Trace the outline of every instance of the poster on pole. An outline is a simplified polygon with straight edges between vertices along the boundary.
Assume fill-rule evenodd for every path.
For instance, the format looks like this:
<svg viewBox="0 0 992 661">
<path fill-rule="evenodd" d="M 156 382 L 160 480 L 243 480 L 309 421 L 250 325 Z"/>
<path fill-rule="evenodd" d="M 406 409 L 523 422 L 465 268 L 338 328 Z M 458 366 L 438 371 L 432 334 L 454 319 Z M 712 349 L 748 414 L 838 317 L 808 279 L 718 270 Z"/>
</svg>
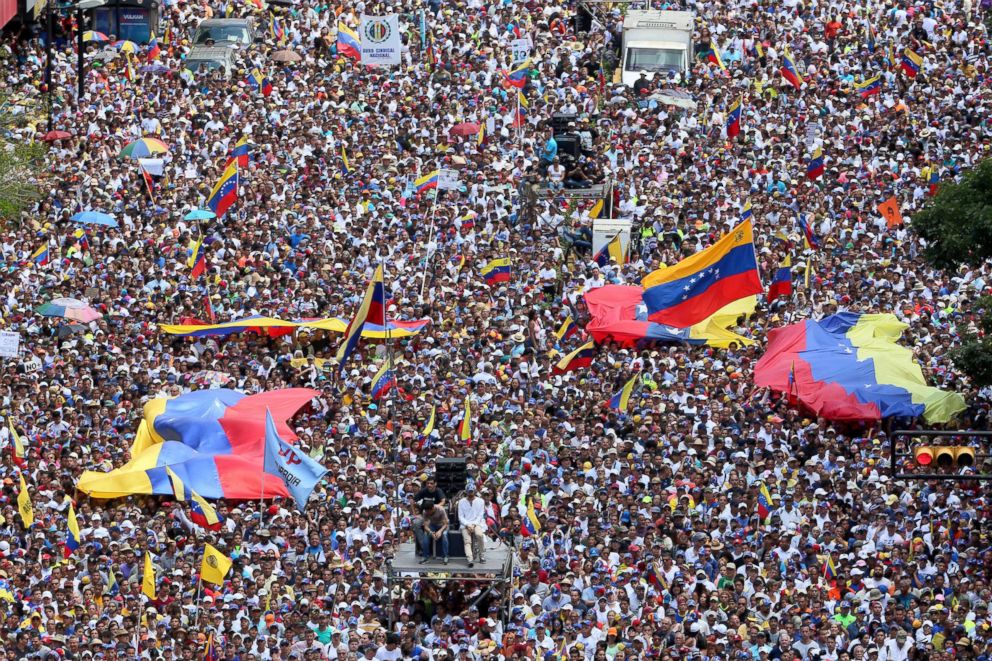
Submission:
<svg viewBox="0 0 992 661">
<path fill-rule="evenodd" d="M 621 242 L 625 255 L 630 255 L 630 249 L 632 219 L 595 219 L 593 222 L 593 245 L 592 254 L 595 255 L 619 233 Z"/>
<path fill-rule="evenodd" d="M 460 184 L 457 171 L 453 169 L 440 169 L 438 177 L 438 184 L 437 186 L 439 190 L 451 190 L 455 191 L 460 190 Z"/>
<path fill-rule="evenodd" d="M 401 63 L 401 38 L 397 14 L 391 14 L 382 17 L 362 15 L 360 26 L 361 48 L 361 62 L 365 65 L 397 65 Z"/>
<path fill-rule="evenodd" d="M 7 358 L 16 358 L 19 351 L 20 335 L 16 332 L 4 331 L 0 333 L 0 357 Z"/>
<path fill-rule="evenodd" d="M 529 36 L 518 39 L 514 39 L 511 43 L 511 55 L 513 64 L 518 64 L 523 62 L 529 58 L 533 45 L 533 44 Z"/>
</svg>

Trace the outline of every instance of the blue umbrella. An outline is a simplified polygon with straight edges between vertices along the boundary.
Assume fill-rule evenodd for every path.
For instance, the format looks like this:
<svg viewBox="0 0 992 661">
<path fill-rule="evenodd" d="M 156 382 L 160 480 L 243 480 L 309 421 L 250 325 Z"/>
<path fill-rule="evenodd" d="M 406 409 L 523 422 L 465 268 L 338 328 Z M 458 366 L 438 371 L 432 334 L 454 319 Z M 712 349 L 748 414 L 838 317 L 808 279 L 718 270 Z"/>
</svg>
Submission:
<svg viewBox="0 0 992 661">
<path fill-rule="evenodd" d="M 207 220 L 215 218 L 216 214 L 210 210 L 202 209 L 196 209 L 191 211 L 184 216 L 184 220 Z"/>
<path fill-rule="evenodd" d="M 105 213 L 94 211 L 86 211 L 77 213 L 71 217 L 71 220 L 81 224 L 95 224 L 115 228 L 119 226 L 117 221 L 110 215 Z"/>
</svg>

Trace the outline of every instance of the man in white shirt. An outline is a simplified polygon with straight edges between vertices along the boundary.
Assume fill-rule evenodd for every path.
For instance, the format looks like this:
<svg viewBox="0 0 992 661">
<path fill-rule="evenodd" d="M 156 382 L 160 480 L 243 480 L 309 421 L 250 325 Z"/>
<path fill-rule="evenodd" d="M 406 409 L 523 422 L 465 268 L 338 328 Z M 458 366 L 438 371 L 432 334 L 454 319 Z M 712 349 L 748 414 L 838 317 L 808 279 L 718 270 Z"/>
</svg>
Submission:
<svg viewBox="0 0 992 661">
<path fill-rule="evenodd" d="M 485 515 L 485 502 L 477 493 L 475 485 L 471 483 L 466 486 L 464 497 L 458 500 L 457 509 L 464 545 L 469 567 L 473 567 L 475 562 L 484 563 L 485 537 L 486 524 Z"/>
</svg>

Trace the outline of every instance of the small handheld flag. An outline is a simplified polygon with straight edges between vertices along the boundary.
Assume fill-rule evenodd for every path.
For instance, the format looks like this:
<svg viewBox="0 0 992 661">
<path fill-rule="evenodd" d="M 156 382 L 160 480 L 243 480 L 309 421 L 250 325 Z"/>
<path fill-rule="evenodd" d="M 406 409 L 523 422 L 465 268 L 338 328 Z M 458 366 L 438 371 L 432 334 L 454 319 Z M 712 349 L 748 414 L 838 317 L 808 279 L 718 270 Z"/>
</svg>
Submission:
<svg viewBox="0 0 992 661">
<path fill-rule="evenodd" d="M 15 427 L 12 418 L 8 417 L 8 424 L 15 463 L 22 464 L 26 454 L 26 449 L 22 439 Z"/>
<path fill-rule="evenodd" d="M 552 370 L 552 375 L 557 375 L 562 374 L 586 367 L 591 366 L 595 351 L 595 343 L 591 340 L 584 344 L 559 360 Z"/>
<path fill-rule="evenodd" d="M 881 77 L 877 75 L 859 83 L 855 83 L 855 87 L 862 98 L 866 99 L 871 96 L 880 94 L 881 90 Z"/>
<path fill-rule="evenodd" d="M 458 431 L 459 439 L 467 442 L 471 441 L 473 432 L 472 429 L 472 415 L 470 397 L 466 395 L 464 402 L 464 413 L 458 427 Z"/>
<path fill-rule="evenodd" d="M 823 156 L 821 148 L 817 147 L 813 152 L 807 168 L 807 177 L 811 180 L 815 180 L 824 174 L 825 169 Z"/>
<path fill-rule="evenodd" d="M 921 69 L 923 60 L 921 56 L 909 48 L 906 48 L 903 53 L 900 64 L 905 73 L 911 78 L 915 78 L 919 73 Z"/>
<path fill-rule="evenodd" d="M 211 191 L 206 203 L 207 207 L 216 214 L 218 218 L 222 217 L 238 198 L 239 172 L 236 161 L 226 167 L 217 183 Z"/>
<path fill-rule="evenodd" d="M 762 483 L 759 489 L 757 507 L 759 518 L 763 521 L 767 521 L 774 509 L 774 501 L 768 489 L 766 484 Z"/>
<path fill-rule="evenodd" d="M 366 321 L 372 318 L 373 308 L 377 297 L 381 298 L 383 294 L 383 270 L 381 264 L 376 269 L 367 289 L 361 305 L 355 316 L 345 330 L 344 337 L 336 355 L 339 367 L 343 371 L 348 359 L 358 344 Z M 382 307 L 381 302 L 378 307 Z"/>
<path fill-rule="evenodd" d="M 144 565 L 142 579 L 142 593 L 151 600 L 156 600 L 156 581 L 154 567 L 150 553 L 146 551 L 144 561 Z"/>
<path fill-rule="evenodd" d="M 565 341 L 578 332 L 579 329 L 577 325 L 570 314 L 564 321 L 559 329 L 555 333 L 556 337 L 559 342 Z"/>
<path fill-rule="evenodd" d="M 769 303 L 780 298 L 788 298 L 792 293 L 791 256 L 787 255 L 781 262 L 773 277 L 768 289 L 767 300 Z"/>
<path fill-rule="evenodd" d="M 270 80 L 258 68 L 254 68 L 249 74 L 248 79 L 249 83 L 265 97 L 270 96 L 273 90 Z"/>
<path fill-rule="evenodd" d="M 786 48 L 783 54 L 783 61 L 781 69 L 781 74 L 784 79 L 797 89 L 800 89 L 804 81 L 802 76 L 792 56 Z"/>
<path fill-rule="evenodd" d="M 50 261 L 50 254 L 47 240 L 46 243 L 41 246 L 32 253 L 29 258 L 35 265 L 40 266 L 47 265 Z"/>
<path fill-rule="evenodd" d="M 738 97 L 731 105 L 728 112 L 726 129 L 728 139 L 734 139 L 740 133 L 741 127 L 742 105 L 742 97 Z"/>
<path fill-rule="evenodd" d="M 217 585 L 223 585 L 224 580 L 232 565 L 233 561 L 207 542 L 205 546 L 203 557 L 201 563 L 200 576 L 201 580 Z"/>
<path fill-rule="evenodd" d="M 373 400 L 379 400 L 390 390 L 396 385 L 396 377 L 391 360 L 387 359 L 373 378 L 371 386 L 370 395 Z"/>
<path fill-rule="evenodd" d="M 618 232 L 607 244 L 600 249 L 593 259 L 601 267 L 605 267 L 612 261 L 619 265 L 626 264 L 626 255 L 623 247 L 621 234 Z"/>
<path fill-rule="evenodd" d="M 887 227 L 896 227 L 903 224 L 903 218 L 898 200 L 895 194 L 878 205 L 878 211 L 886 221 Z"/>
<path fill-rule="evenodd" d="M 521 530 L 521 534 L 526 537 L 537 535 L 541 529 L 541 524 L 534 507 L 533 499 L 532 498 L 528 500 L 526 515 L 522 524 Z"/>
<path fill-rule="evenodd" d="M 805 214 L 800 213 L 798 216 L 798 223 L 804 238 L 805 249 L 819 249 L 819 241 L 812 228 Z"/>
<path fill-rule="evenodd" d="M 609 401 L 609 408 L 616 411 L 623 413 L 627 411 L 632 394 L 637 381 L 638 376 L 635 374 L 623 387 L 619 392 L 613 395 Z"/>
<path fill-rule="evenodd" d="M 481 273 L 482 277 L 490 287 L 499 283 L 508 282 L 511 280 L 511 262 L 510 258 L 498 258 L 490 261 L 482 268 Z"/>
<path fill-rule="evenodd" d="M 23 524 L 26 530 L 30 528 L 34 521 L 33 509 L 31 499 L 23 473 L 19 473 L 20 490 L 17 497 L 18 509 Z"/>
<path fill-rule="evenodd" d="M 67 532 L 63 552 L 65 558 L 70 557 L 75 550 L 80 546 L 80 532 L 74 506 L 70 501 L 67 520 Z"/>
<path fill-rule="evenodd" d="M 191 267 L 190 279 L 196 279 L 206 271 L 205 249 L 203 242 L 203 237 L 200 235 L 193 247 L 193 249 L 187 264 Z"/>
</svg>

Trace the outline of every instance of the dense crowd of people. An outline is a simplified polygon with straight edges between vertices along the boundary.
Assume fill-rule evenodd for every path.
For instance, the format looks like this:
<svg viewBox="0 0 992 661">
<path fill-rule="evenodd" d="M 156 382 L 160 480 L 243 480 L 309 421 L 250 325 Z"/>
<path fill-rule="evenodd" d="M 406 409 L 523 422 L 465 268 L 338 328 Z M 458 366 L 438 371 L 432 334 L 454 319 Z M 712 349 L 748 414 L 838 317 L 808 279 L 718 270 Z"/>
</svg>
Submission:
<svg viewBox="0 0 992 661">
<path fill-rule="evenodd" d="M 2 227 L 1 329 L 21 333 L 21 356 L 2 362 L 0 409 L 28 446 L 24 459 L 15 458 L 10 426 L 3 424 L 0 653 L 11 659 L 432 659 L 774 659 L 811 661 L 989 658 L 992 587 L 987 491 L 973 483 L 892 481 L 887 474 L 887 424 L 843 425 L 814 417 L 781 394 L 754 388 L 752 377 L 768 329 L 839 310 L 893 313 L 910 325 L 905 338 L 931 384 L 966 395 L 961 428 L 986 428 L 989 394 L 970 387 L 948 358 L 990 282 L 987 267 L 942 273 L 923 262 L 910 222 L 937 182 L 948 182 L 990 154 L 989 38 L 982 4 L 972 0 L 662 3 L 696 13 L 696 55 L 686 74 L 660 75 L 631 89 L 613 80 L 624 6 L 598 3 L 591 32 L 575 33 L 573 2 L 412 2 L 267 7 L 204 0 L 163 5 L 156 68 L 137 52 L 130 81 L 126 56 L 88 45 L 83 98 L 77 100 L 72 25 L 55 40 L 52 126 L 70 136 L 50 142 L 38 202 Z M 216 503 L 225 525 L 212 532 L 191 523 L 188 504 L 160 496 L 91 500 L 74 489 L 82 470 L 109 471 L 127 462 L 145 402 L 204 387 L 204 373 L 246 393 L 309 386 L 322 392 L 291 422 L 304 448 L 331 470 L 302 514 L 291 501 Z M 734 329 L 754 346 L 599 345 L 590 368 L 552 375 L 554 361 L 583 342 L 581 335 L 560 342 L 554 333 L 569 315 L 585 325 L 584 292 L 609 283 L 631 283 L 714 242 L 737 222 L 746 201 L 752 203 L 758 260 L 766 275 L 791 254 L 796 293 L 741 320 Z M 464 455 L 479 499 L 464 512 L 514 554 L 513 583 L 486 596 L 484 584 L 408 579 L 387 590 L 385 565 L 425 519 L 416 497 L 434 476 L 436 459 Z M 378 264 L 384 265 L 390 319 L 431 319 L 421 333 L 394 341 L 398 387 L 378 401 L 370 397 L 371 380 L 390 348 L 366 339 L 340 376 L 332 358 L 342 335 L 323 330 L 186 339 L 160 333 L 159 325 L 250 316 L 351 318 Z M 1 43 L 10 140 L 28 143 L 46 134 L 43 38 L 21 32 Z M 252 15 L 264 38 L 237 51 L 234 74 L 185 72 L 183 61 L 200 19 Z M 615 182 L 614 216 L 635 219 L 629 263 L 598 265 L 586 243 L 594 203 L 571 201 L 566 190 L 608 178 Z M 337 52 L 336 26 L 390 11 L 401 13 L 405 61 L 396 67 L 366 67 Z M 184 215 L 202 206 L 241 137 L 253 147 L 234 206 L 218 220 L 186 221 Z M 146 186 L 135 160 L 117 158 L 123 146 L 145 135 L 168 144 L 163 174 Z M 511 39 L 534 40 L 525 117 L 518 119 L 516 89 L 506 83 Z M 58 297 L 81 298 L 103 315 L 87 325 L 39 315 L 36 306 Z M 197 587 L 204 541 L 234 559 L 224 585 Z M 554 149 L 551 116 L 572 113 L 582 155 L 568 164 Z M 410 193 L 411 181 L 442 166 L 458 170 L 462 191 Z M 69 216 L 85 209 L 114 214 L 119 228 L 91 227 L 83 238 Z M 489 286 L 479 272 L 490 259 L 511 259 L 512 280 Z M 80 548 L 63 554 L 70 498 L 82 527 Z M 638 371 L 638 388 L 624 413 L 604 404 Z M 37 521 L 26 531 L 16 509 L 23 474 Z M 889 227 L 876 206 L 894 194 L 908 224 Z M 191 277 L 190 244 L 207 236 L 206 273 Z M 156 600 L 141 595 L 145 551 L 157 565 Z M 798 90 L 779 74 L 787 48 L 806 82 Z M 468 397 L 476 424 L 467 442 L 455 431 Z M 695 101 L 694 110 L 666 104 L 657 93 L 673 88 Z M 924 57 L 915 79 L 898 65 L 904 47 Z M 740 98 L 742 134 L 727 139 L 727 111 Z M 814 149 L 824 153 L 825 174 L 810 181 L 805 167 Z M 806 249 L 796 222 L 807 215 L 821 246 Z M 265 97 L 245 79 L 256 68 L 271 80 L 272 94 Z M 555 195 L 527 197 L 521 183 L 547 180 Z M 863 99 L 855 84 L 880 75 L 881 93 Z M 484 137 L 450 134 L 465 121 L 483 125 Z M 760 485 L 773 496 L 768 519 L 757 514 Z M 537 534 L 522 535 L 529 503 L 541 524 Z M 272 52 L 289 48 L 300 62 L 273 62 Z M 47 243 L 51 262 L 40 266 L 29 257 Z M 432 407 L 438 411 L 434 433 L 422 438 Z M 273 11 L 286 35 L 267 29 Z M 725 71 L 704 54 L 718 49 Z"/>
</svg>

